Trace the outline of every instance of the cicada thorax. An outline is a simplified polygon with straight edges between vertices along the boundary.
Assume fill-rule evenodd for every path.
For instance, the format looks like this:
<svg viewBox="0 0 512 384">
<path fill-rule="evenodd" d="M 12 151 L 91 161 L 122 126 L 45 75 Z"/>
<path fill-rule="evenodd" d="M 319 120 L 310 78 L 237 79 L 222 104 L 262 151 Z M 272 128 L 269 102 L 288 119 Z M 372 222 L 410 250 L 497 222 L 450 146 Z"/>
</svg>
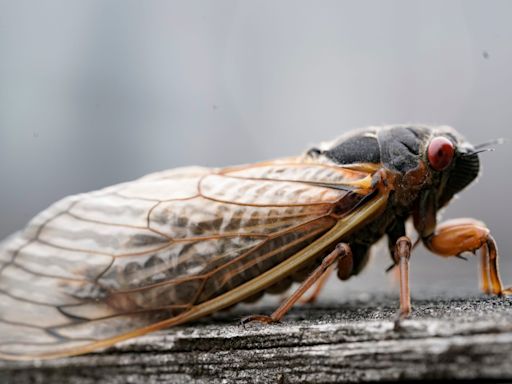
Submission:
<svg viewBox="0 0 512 384">
<path fill-rule="evenodd" d="M 396 222 L 403 222 L 409 217 L 422 191 L 432 185 L 432 179 L 430 170 L 424 161 L 423 151 L 433 131 L 427 127 L 409 126 L 394 126 L 396 127 L 376 128 L 372 127 L 350 133 L 322 150 L 315 151 L 316 156 L 323 156 L 344 167 L 359 168 L 365 167 L 372 168 L 371 184 L 374 189 L 374 193 L 384 193 L 389 195 L 386 209 L 373 220 L 365 222 L 358 230 L 342 240 L 350 245 L 353 250 L 354 258 L 353 270 L 349 273 L 341 273 L 340 277 L 346 278 L 360 272 L 367 263 L 370 247 L 384 235 L 391 231 Z M 354 202 L 353 207 L 361 206 L 371 196 L 364 196 L 362 200 L 358 201 L 359 196 L 352 195 Z"/>
</svg>

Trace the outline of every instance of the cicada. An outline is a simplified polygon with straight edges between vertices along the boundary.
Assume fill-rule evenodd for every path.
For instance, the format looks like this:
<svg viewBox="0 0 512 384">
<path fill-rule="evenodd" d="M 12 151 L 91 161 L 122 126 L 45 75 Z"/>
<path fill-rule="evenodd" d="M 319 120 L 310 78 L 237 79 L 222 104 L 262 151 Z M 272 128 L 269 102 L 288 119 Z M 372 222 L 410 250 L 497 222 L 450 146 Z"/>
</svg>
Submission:
<svg viewBox="0 0 512 384">
<path fill-rule="evenodd" d="M 498 295 L 509 294 L 512 290 L 503 288 L 498 272 L 496 243 L 484 223 L 471 219 L 457 219 L 437 225 L 437 212 L 478 176 L 480 147 L 472 147 L 453 128 L 397 125 L 353 131 L 334 141 L 309 150 L 300 156 L 220 169 L 189 167 L 154 173 L 134 181 L 63 199 L 36 216 L 25 229 L 5 240 L 0 247 L 0 357 L 6 359 L 51 358 L 81 354 L 107 347 L 122 340 L 198 319 L 241 302 L 254 300 L 266 292 L 282 292 L 295 281 L 302 282 L 272 315 L 253 315 L 245 321 L 278 322 L 309 288 L 324 281 L 326 274 L 334 268 L 342 281 L 358 274 L 366 264 L 371 245 L 386 234 L 393 264 L 400 272 L 400 318 L 406 317 L 411 312 L 408 271 L 413 241 L 406 235 L 405 222 L 412 219 L 420 241 L 434 253 L 448 257 L 481 250 L 482 291 Z"/>
</svg>

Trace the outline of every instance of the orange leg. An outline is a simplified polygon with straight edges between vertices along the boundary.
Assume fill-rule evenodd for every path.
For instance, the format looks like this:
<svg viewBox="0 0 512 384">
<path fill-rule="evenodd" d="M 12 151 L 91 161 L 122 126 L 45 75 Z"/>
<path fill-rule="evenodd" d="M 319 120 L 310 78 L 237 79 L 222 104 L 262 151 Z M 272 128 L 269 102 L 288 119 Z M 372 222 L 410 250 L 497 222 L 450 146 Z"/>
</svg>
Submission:
<svg viewBox="0 0 512 384">
<path fill-rule="evenodd" d="M 512 288 L 503 288 L 500 276 L 499 277 L 498 256 L 498 251 L 496 243 L 493 237 L 489 234 L 488 234 L 485 245 L 482 248 L 482 257 L 486 257 L 489 268 L 490 279 L 492 287 L 491 292 L 497 295 L 512 295 Z"/>
<path fill-rule="evenodd" d="M 491 294 L 490 282 L 489 281 L 490 276 L 489 267 L 489 257 L 488 252 L 489 254 L 487 247 L 483 247 L 481 250 L 481 256 L 480 254 L 481 262 L 481 290 L 486 294 Z"/>
<path fill-rule="evenodd" d="M 340 242 L 332 252 L 323 259 L 321 265 L 316 268 L 306 280 L 304 280 L 297 290 L 276 309 L 270 316 L 262 315 L 254 315 L 246 317 L 241 321 L 243 325 L 249 322 L 256 321 L 267 324 L 272 323 L 279 322 L 282 318 L 304 294 L 311 286 L 315 284 L 332 265 L 336 262 L 340 262 L 347 257 L 353 257 L 350 248 L 347 244 L 341 243 Z"/>
<path fill-rule="evenodd" d="M 454 219 L 446 222 L 438 226 L 434 235 L 425 240 L 426 246 L 432 251 L 439 255 L 445 257 L 458 256 L 462 253 L 481 251 L 481 285 L 484 293 L 492 293 L 496 295 L 508 295 L 512 294 L 512 288 L 504 289 L 499 275 L 498 258 L 498 251 L 496 243 L 489 230 L 482 222 L 472 219 Z"/>
</svg>

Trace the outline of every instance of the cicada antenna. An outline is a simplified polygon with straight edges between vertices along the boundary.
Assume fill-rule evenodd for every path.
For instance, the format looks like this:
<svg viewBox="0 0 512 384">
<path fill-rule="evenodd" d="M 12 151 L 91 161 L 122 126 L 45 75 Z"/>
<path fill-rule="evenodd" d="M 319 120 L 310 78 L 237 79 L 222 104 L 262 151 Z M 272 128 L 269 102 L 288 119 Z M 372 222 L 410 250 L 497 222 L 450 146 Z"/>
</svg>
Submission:
<svg viewBox="0 0 512 384">
<path fill-rule="evenodd" d="M 508 140 L 503 138 L 500 138 L 492 140 L 474 146 L 474 149 L 466 153 L 461 154 L 462 157 L 465 157 L 474 156 L 480 153 L 486 152 L 490 152 L 495 151 L 495 148 L 489 146 L 495 145 L 499 145 L 504 143 Z"/>
<path fill-rule="evenodd" d="M 495 145 L 499 145 L 503 144 L 508 140 L 504 138 L 497 138 L 477 145 L 474 147 L 475 151 L 478 151 L 482 149 L 486 149 L 490 146 Z"/>
<path fill-rule="evenodd" d="M 462 152 L 461 157 L 467 157 L 474 156 L 480 153 L 487 152 L 491 152 L 495 151 L 495 148 L 484 148 L 486 149 L 475 150 L 467 153 L 463 153 Z"/>
</svg>

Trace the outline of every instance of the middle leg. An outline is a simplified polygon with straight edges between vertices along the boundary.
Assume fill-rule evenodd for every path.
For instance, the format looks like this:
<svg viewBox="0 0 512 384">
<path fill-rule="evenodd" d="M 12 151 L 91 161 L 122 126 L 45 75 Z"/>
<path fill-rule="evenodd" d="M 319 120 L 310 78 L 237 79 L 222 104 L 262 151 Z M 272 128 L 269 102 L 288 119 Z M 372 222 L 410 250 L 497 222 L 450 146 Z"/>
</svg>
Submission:
<svg viewBox="0 0 512 384">
<path fill-rule="evenodd" d="M 400 309 L 398 315 L 398 321 L 409 316 L 411 312 L 409 277 L 409 262 L 411 254 L 412 244 L 411 240 L 407 236 L 402 236 L 397 240 L 393 254 L 394 261 L 399 268 L 400 276 Z"/>
</svg>

